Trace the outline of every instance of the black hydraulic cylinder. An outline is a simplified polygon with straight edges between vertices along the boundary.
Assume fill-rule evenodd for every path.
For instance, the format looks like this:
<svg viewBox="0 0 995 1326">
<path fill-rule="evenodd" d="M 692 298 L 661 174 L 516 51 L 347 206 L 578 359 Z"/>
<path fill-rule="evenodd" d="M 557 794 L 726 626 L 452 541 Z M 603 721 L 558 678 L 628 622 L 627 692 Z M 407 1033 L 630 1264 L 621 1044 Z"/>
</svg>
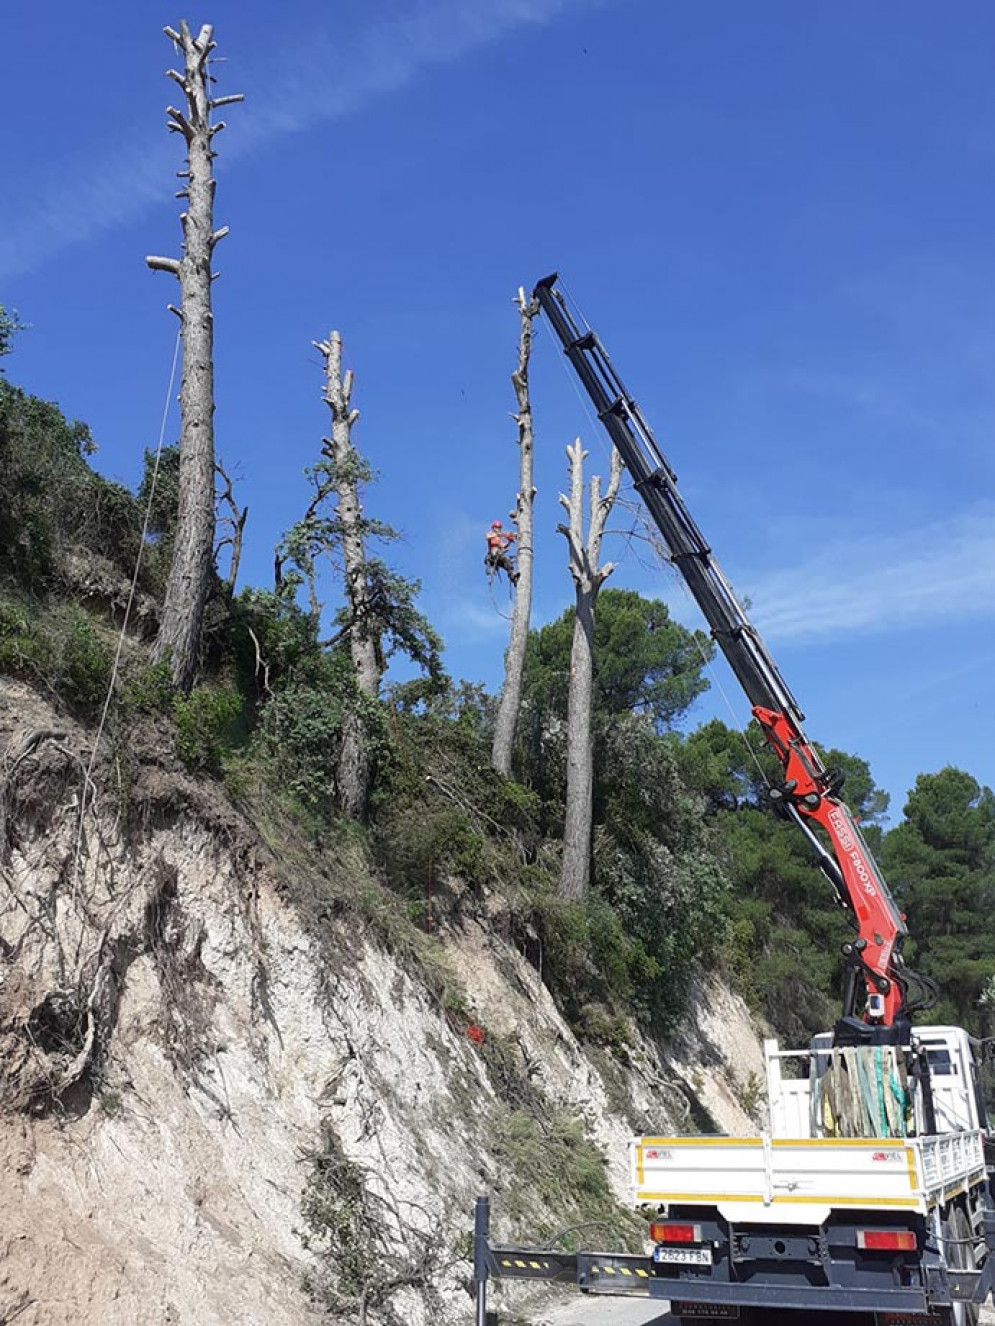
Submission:
<svg viewBox="0 0 995 1326">
<path fill-rule="evenodd" d="M 594 331 L 579 328 L 556 286 L 556 273 L 538 282 L 533 292 L 567 354 L 665 543 L 671 559 L 683 577 L 705 617 L 712 633 L 752 705 L 784 713 L 800 732 L 804 716 L 755 627 L 749 621 L 678 491 L 676 476 L 632 397 L 628 393 Z"/>
</svg>

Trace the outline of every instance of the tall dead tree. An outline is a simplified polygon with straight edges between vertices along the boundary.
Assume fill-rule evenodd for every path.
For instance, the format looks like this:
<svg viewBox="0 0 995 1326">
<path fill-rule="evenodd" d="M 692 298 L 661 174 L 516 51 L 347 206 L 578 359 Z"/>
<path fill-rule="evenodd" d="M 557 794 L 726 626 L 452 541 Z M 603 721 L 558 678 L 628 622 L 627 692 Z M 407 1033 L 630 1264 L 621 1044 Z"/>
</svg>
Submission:
<svg viewBox="0 0 995 1326">
<path fill-rule="evenodd" d="M 183 73 L 170 69 L 166 73 L 184 92 L 185 108 L 167 107 L 167 129 L 182 134 L 187 148 L 187 168 L 177 174 L 185 183 L 176 196 L 188 200 L 180 219 L 183 229 L 182 258 L 147 257 L 149 268 L 174 274 L 180 283 L 180 307 L 169 306 L 180 317 L 182 341 L 181 411 L 178 514 L 174 550 L 159 633 L 154 652 L 155 661 L 168 660 L 174 684 L 187 690 L 195 680 L 202 636 L 204 612 L 211 583 L 215 533 L 214 376 L 213 372 L 212 253 L 229 228 L 213 228 L 214 180 L 212 143 L 225 122 L 210 123 L 215 109 L 244 99 L 240 94 L 211 98 L 209 56 L 215 45 L 212 25 L 204 25 L 195 38 L 184 20 L 178 29 L 163 29 L 185 61 Z"/>
<path fill-rule="evenodd" d="M 311 626 L 317 642 L 325 606 L 320 585 L 323 565 L 330 563 L 343 577 L 344 604 L 335 616 L 336 631 L 320 647 L 339 655 L 348 650 L 356 693 L 345 695 L 335 757 L 335 794 L 341 808 L 358 819 L 364 816 L 376 767 L 369 737 L 379 724 L 376 701 L 389 659 L 399 651 L 425 670 L 431 685 L 442 686 L 441 641 L 415 605 L 419 585 L 394 572 L 367 545 L 388 542 L 400 536 L 388 524 L 366 517 L 362 503 L 363 487 L 374 477 L 353 443 L 352 431 L 360 415 L 351 403 L 354 380 L 352 370 L 342 372 L 342 337 L 333 330 L 326 341 L 313 343 L 324 359 L 323 397 L 331 413 L 330 436 L 322 439 L 320 459 L 305 471 L 314 491 L 303 517 L 286 532 L 275 551 L 275 586 L 278 596 L 294 601 L 301 590 L 307 591 Z"/>
<path fill-rule="evenodd" d="M 527 640 L 530 622 L 533 574 L 533 513 L 536 490 L 533 483 L 533 425 L 528 376 L 532 337 L 532 325 L 540 307 L 537 300 L 528 298 L 521 287 L 515 300 L 520 314 L 520 334 L 517 366 L 511 377 L 518 408 L 513 417 L 517 425 L 520 469 L 515 511 L 511 513 L 517 529 L 517 562 L 518 580 L 514 602 L 508 648 L 505 657 L 505 675 L 492 746 L 493 767 L 506 777 L 511 775 L 513 743 L 520 706 Z"/>
<path fill-rule="evenodd" d="M 336 516 L 344 569 L 344 586 L 350 624 L 348 642 L 357 685 L 361 693 L 374 698 L 378 693 L 384 669 L 379 623 L 372 595 L 363 535 L 364 523 L 359 487 L 366 470 L 352 442 L 351 434 L 360 412 L 350 406 L 354 380 L 352 370 L 342 371 L 342 339 L 338 332 L 332 330 L 327 341 L 314 343 L 325 361 L 324 398 L 331 412 L 331 436 L 323 441 L 323 451 L 331 465 L 329 471 L 337 491 Z M 338 774 L 339 800 L 346 813 L 359 817 L 365 813 L 370 784 L 370 763 L 364 727 L 360 713 L 349 709 L 344 719 Z"/>
<path fill-rule="evenodd" d="M 575 584 L 576 608 L 571 654 L 571 669 L 568 703 L 566 800 L 560 886 L 560 896 L 576 900 L 586 896 L 590 882 L 593 806 L 593 742 L 591 721 L 593 705 L 595 605 L 601 586 L 615 568 L 611 562 L 600 566 L 600 553 L 605 524 L 618 493 L 623 465 L 618 450 L 612 449 L 609 483 L 602 496 L 599 476 L 590 479 L 589 524 L 586 540 L 584 533 L 584 491 L 583 462 L 587 455 L 578 439 L 566 449 L 570 474 L 570 494 L 558 496 L 568 515 L 568 524 L 557 526 L 568 542 L 570 572 Z"/>
</svg>

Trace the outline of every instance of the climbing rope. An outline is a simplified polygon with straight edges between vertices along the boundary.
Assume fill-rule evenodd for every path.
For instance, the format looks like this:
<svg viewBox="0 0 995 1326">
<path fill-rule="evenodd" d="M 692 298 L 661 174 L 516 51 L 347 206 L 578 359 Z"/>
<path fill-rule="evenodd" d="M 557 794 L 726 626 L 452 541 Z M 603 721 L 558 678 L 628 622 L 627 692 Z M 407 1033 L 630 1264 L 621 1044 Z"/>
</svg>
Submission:
<svg viewBox="0 0 995 1326">
<path fill-rule="evenodd" d="M 73 870 L 73 884 L 76 888 L 82 849 L 83 831 L 88 789 L 92 784 L 92 774 L 113 696 L 115 691 L 126 634 L 135 597 L 149 528 L 166 428 L 172 399 L 182 331 L 178 328 L 174 344 L 168 384 L 161 419 L 148 496 L 134 568 L 105 698 L 85 775 L 81 801 Z"/>
<path fill-rule="evenodd" d="M 506 621 L 511 622 L 513 617 L 513 613 L 505 613 L 498 605 L 496 601 L 494 583 L 497 576 L 497 567 L 485 566 L 485 572 L 487 576 L 489 596 L 494 609 L 501 618 Z M 509 598 L 511 598 L 512 587 L 509 581 Z"/>
</svg>

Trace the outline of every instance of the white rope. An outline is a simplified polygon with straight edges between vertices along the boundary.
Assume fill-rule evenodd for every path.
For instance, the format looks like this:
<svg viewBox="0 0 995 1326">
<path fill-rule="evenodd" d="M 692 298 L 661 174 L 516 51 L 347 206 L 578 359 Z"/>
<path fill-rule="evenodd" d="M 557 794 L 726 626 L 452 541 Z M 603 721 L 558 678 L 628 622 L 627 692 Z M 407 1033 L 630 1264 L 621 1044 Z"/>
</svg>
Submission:
<svg viewBox="0 0 995 1326">
<path fill-rule="evenodd" d="M 513 620 L 512 614 L 503 612 L 496 602 L 495 595 L 494 583 L 498 573 L 497 568 L 491 569 L 487 568 L 486 571 L 488 582 L 489 594 L 493 608 L 502 619 L 508 622 Z M 512 585 L 509 579 L 509 598 L 511 597 Z"/>
<path fill-rule="evenodd" d="M 136 593 L 151 516 L 161 456 L 172 397 L 182 331 L 178 328 L 174 346 L 168 386 L 164 403 L 143 525 L 127 602 L 119 636 L 106 695 L 86 772 L 79 822 L 73 872 L 74 886 L 77 880 L 81 853 L 87 789 L 91 784 L 91 777 L 116 685 L 128 624 Z"/>
</svg>

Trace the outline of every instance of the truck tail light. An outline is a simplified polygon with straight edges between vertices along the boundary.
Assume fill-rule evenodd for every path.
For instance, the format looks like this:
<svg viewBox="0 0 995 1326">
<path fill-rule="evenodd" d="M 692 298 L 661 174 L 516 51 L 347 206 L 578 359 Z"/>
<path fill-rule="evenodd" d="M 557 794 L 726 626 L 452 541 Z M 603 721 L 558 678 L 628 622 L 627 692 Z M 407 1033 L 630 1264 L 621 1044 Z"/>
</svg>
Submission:
<svg viewBox="0 0 995 1326">
<path fill-rule="evenodd" d="M 857 1246 L 862 1249 L 871 1250 L 913 1252 L 917 1249 L 917 1236 L 912 1230 L 878 1229 L 857 1231 Z"/>
<path fill-rule="evenodd" d="M 701 1242 L 701 1226 L 692 1224 L 665 1222 L 652 1222 L 649 1228 L 650 1238 L 657 1243 L 694 1243 Z"/>
</svg>

